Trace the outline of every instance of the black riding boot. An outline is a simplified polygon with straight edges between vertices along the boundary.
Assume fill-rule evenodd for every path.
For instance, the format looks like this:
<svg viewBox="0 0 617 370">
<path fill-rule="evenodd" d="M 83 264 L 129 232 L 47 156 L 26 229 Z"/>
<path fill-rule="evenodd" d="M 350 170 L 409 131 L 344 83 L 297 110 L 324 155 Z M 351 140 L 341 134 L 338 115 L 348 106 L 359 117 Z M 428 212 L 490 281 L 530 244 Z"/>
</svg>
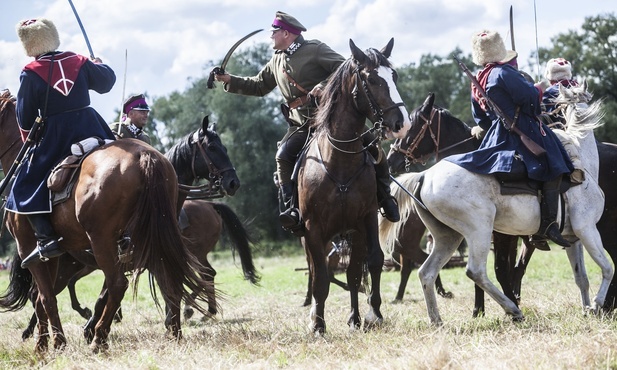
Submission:
<svg viewBox="0 0 617 370">
<path fill-rule="evenodd" d="M 400 219 L 398 204 L 395 199 L 390 193 L 390 185 L 391 181 L 388 167 L 386 161 L 382 159 L 379 163 L 375 164 L 376 177 L 377 183 L 377 195 L 378 207 L 382 209 L 382 213 L 385 218 L 391 222 L 398 222 Z"/>
<path fill-rule="evenodd" d="M 537 234 L 542 235 L 559 245 L 565 247 L 569 247 L 570 243 L 562 237 L 556 222 L 558 207 L 561 177 L 560 175 L 556 178 L 543 184 L 541 204 L 541 224 Z"/>
<path fill-rule="evenodd" d="M 287 183 L 281 184 L 281 190 L 283 198 L 284 207 L 287 208 L 279 215 L 279 219 L 282 227 L 286 229 L 292 229 L 298 227 L 300 224 L 300 218 L 299 211 L 294 205 L 292 201 L 293 189 L 293 183 L 289 182 Z"/>
<path fill-rule="evenodd" d="M 33 252 L 22 261 L 21 266 L 24 269 L 40 261 L 45 262 L 52 258 L 58 257 L 66 252 L 60 248 L 59 242 L 63 238 L 58 238 L 53 229 L 50 218 L 50 214 L 31 214 L 27 216 L 34 231 L 37 242 L 37 246 Z"/>
</svg>

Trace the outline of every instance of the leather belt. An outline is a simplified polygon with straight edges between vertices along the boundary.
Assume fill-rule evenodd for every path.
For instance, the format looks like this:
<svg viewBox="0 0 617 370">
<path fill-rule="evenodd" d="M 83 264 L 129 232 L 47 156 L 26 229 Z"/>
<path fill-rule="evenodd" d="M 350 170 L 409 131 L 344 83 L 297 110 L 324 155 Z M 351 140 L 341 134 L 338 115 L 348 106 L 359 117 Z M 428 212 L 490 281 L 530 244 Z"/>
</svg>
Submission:
<svg viewBox="0 0 617 370">
<path fill-rule="evenodd" d="M 296 109 L 306 104 L 310 99 L 309 95 L 305 95 L 288 102 L 288 105 L 290 109 Z"/>
</svg>

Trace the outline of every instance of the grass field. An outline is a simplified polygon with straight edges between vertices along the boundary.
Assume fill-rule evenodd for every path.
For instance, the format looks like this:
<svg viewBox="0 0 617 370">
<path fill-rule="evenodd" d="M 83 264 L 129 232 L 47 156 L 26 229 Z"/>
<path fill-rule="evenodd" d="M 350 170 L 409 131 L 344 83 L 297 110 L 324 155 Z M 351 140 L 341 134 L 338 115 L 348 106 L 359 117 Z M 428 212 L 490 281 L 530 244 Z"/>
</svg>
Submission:
<svg viewBox="0 0 617 370">
<path fill-rule="evenodd" d="M 184 340 L 176 342 L 166 337 L 162 314 L 156 310 L 143 279 L 135 301 L 128 292 L 123 303 L 124 322 L 112 326 L 109 351 L 92 355 L 82 336 L 81 328 L 85 321 L 70 308 L 68 293 L 64 292 L 57 298 L 69 346 L 62 352 L 51 351 L 40 358 L 34 354 L 34 340 L 21 341 L 21 333 L 32 313 L 30 306 L 16 313 L 1 313 L 0 318 L 0 367 L 4 369 L 21 368 L 70 369 L 257 369 L 287 368 L 310 369 L 617 369 L 617 326 L 614 316 L 585 316 L 580 305 L 580 297 L 564 251 L 556 248 L 550 252 L 536 252 L 523 282 L 522 308 L 526 318 L 523 323 L 513 323 L 493 301 L 487 298 L 487 316 L 472 320 L 473 285 L 461 268 L 448 269 L 442 272 L 443 285 L 455 295 L 453 299 L 437 298 L 445 326 L 440 328 L 430 327 L 416 271 L 412 275 L 403 304 L 391 304 L 399 282 L 398 272 L 384 272 L 382 285 L 384 326 L 370 332 L 352 331 L 346 326 L 349 304 L 348 293 L 333 285 L 326 306 L 327 333 L 322 337 L 311 334 L 307 329 L 309 308 L 301 307 L 306 289 L 306 271 L 295 270 L 306 267 L 304 257 L 257 258 L 256 265 L 262 275 L 261 287 L 254 287 L 242 279 L 240 267 L 224 252 L 211 262 L 218 272 L 216 280 L 225 297 L 221 302 L 223 311 L 216 320 L 201 320 L 201 314 L 183 323 Z M 101 285 L 103 275 L 96 273 L 78 282 L 77 289 L 82 303 L 92 307 Z M 594 263 L 587 259 L 593 298 L 598 287 L 600 274 Z M 4 291 L 8 283 L 8 273 L 3 270 L 0 274 L 0 290 Z M 364 297 L 361 301 L 361 313 L 368 311 Z"/>
</svg>

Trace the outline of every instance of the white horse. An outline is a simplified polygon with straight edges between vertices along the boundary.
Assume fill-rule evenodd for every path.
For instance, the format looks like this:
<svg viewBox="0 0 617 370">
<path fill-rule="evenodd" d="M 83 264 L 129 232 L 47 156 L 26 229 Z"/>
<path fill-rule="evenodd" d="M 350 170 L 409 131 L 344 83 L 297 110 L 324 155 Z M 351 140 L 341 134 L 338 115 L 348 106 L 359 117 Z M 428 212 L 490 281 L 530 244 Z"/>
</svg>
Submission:
<svg viewBox="0 0 617 370">
<path fill-rule="evenodd" d="M 492 176 L 472 173 L 450 162 L 442 160 L 426 171 L 415 193 L 427 209 L 416 205 L 417 211 L 434 238 L 434 247 L 428 258 L 419 270 L 430 322 L 437 325 L 443 324 L 437 306 L 434 287 L 435 280 L 439 272 L 456 250 L 463 238 L 467 241 L 469 254 L 466 273 L 471 279 L 494 299 L 516 321 L 523 320 L 523 314 L 516 304 L 506 297 L 488 278 L 486 270 L 487 258 L 490 251 L 492 230 L 511 235 L 530 235 L 536 233 L 540 224 L 540 208 L 537 195 L 501 195 L 499 182 Z M 602 269 L 602 282 L 591 308 L 596 314 L 603 305 L 613 273 L 613 268 L 606 256 L 596 225 L 603 212 L 604 195 L 598 184 L 598 156 L 593 130 L 598 127 L 602 116 L 599 101 L 589 106 L 590 95 L 586 90 L 586 82 L 580 88 L 561 89 L 559 98 L 561 103 L 566 105 L 567 131 L 563 134 L 568 136 L 579 155 L 586 176 L 582 184 L 571 188 L 565 193 L 566 207 L 565 223 L 562 235 L 575 245 L 567 249 L 577 283 L 580 287 L 584 307 L 590 306 L 588 290 L 589 285 L 584 267 L 582 244 L 592 258 Z"/>
</svg>

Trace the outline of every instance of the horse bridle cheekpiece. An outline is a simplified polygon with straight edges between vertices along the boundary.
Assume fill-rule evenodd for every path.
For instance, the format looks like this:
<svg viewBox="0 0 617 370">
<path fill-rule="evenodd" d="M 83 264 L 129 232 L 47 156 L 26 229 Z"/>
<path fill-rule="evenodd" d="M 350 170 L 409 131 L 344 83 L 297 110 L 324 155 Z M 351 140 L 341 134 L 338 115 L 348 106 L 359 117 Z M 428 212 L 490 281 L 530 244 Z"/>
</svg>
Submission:
<svg viewBox="0 0 617 370">
<path fill-rule="evenodd" d="M 181 190 L 189 194 L 189 199 L 211 199 L 220 198 L 226 195 L 221 183 L 223 178 L 223 172 L 235 169 L 232 167 L 218 168 L 207 153 L 202 142 L 201 137 L 205 138 L 206 146 L 208 145 L 208 137 L 204 131 L 202 136 L 202 129 L 195 132 L 189 139 L 189 143 L 192 149 L 192 156 L 191 169 L 195 180 L 200 178 L 196 172 L 195 165 L 198 150 L 206 165 L 209 173 L 208 178 L 208 182 L 204 184 L 196 186 L 192 186 L 179 184 Z"/>
<path fill-rule="evenodd" d="M 354 105 L 358 109 L 358 90 L 357 85 L 359 80 L 361 81 L 361 85 L 369 103 L 369 107 L 372 114 L 375 118 L 374 127 L 370 130 L 379 131 L 379 137 L 384 138 L 385 136 L 383 128 L 384 114 L 389 111 L 404 106 L 403 102 L 396 103 L 384 109 L 379 106 L 374 96 L 369 89 L 366 79 L 361 72 L 365 68 L 362 66 L 358 66 L 354 72 L 356 76 L 356 85 L 352 92 L 354 99 Z"/>
</svg>

